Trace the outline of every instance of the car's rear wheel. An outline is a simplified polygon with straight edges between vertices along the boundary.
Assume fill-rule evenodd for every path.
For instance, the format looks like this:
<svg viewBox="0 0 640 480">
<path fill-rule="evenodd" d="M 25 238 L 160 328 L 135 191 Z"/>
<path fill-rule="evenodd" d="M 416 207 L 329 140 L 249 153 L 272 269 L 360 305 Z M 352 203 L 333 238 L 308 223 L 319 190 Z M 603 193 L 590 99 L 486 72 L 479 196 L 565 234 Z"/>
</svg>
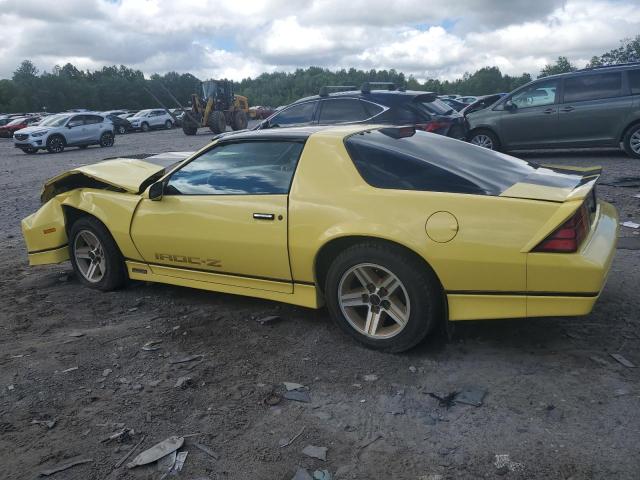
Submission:
<svg viewBox="0 0 640 480">
<path fill-rule="evenodd" d="M 623 141 L 623 147 L 626 153 L 630 156 L 634 158 L 640 158 L 640 123 L 631 127 L 625 134 Z"/>
<path fill-rule="evenodd" d="M 111 132 L 103 132 L 100 138 L 100 146 L 103 147 L 110 147 L 114 145 L 114 140 L 115 138 L 113 133 Z"/>
<path fill-rule="evenodd" d="M 26 154 L 33 154 L 37 153 L 37 149 L 32 147 L 26 147 L 21 150 Z"/>
<path fill-rule="evenodd" d="M 329 268 L 325 285 L 325 293 L 329 312 L 336 323 L 345 331 L 360 342 L 371 348 L 393 352 L 405 351 L 420 343 L 437 323 L 441 316 L 442 304 L 439 284 L 435 276 L 426 265 L 397 247 L 375 243 L 364 243 L 350 247 L 338 255 Z"/>
<path fill-rule="evenodd" d="M 171 129 L 173 125 L 173 124 L 170 120 L 166 120 L 165 123 L 165 128 L 167 129 Z"/>
<path fill-rule="evenodd" d="M 150 129 L 150 127 L 148 123 L 147 122 L 143 122 L 141 125 L 141 130 L 144 132 L 148 132 Z"/>
<path fill-rule="evenodd" d="M 501 146 L 499 140 L 496 135 L 492 132 L 488 130 L 479 130 L 474 132 L 470 135 L 469 142 L 472 144 L 493 150 L 499 151 Z"/>
<path fill-rule="evenodd" d="M 49 137 L 46 144 L 47 151 L 50 153 L 60 153 L 64 151 L 65 147 L 65 142 L 63 137 L 59 135 L 54 135 Z"/>
<path fill-rule="evenodd" d="M 114 240 L 104 225 L 94 217 L 81 217 L 72 225 L 69 237 L 70 241 L 70 256 L 72 265 L 81 283 L 92 288 L 107 291 L 121 287 L 126 279 L 126 272 L 123 258 Z"/>
</svg>

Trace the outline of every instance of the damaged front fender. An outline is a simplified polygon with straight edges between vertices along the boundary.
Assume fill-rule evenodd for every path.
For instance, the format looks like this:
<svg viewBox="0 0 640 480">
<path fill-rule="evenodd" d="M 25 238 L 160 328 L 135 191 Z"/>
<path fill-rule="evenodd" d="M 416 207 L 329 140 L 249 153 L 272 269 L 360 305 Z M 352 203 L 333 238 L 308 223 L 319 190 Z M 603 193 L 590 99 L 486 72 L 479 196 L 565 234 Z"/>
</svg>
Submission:
<svg viewBox="0 0 640 480">
<path fill-rule="evenodd" d="M 65 198 L 61 196 L 50 200 L 36 212 L 23 219 L 21 223 L 22 232 L 26 243 L 30 265 L 39 265 L 64 262 L 69 259 L 68 240 L 65 224 L 65 218 L 61 203 Z"/>
</svg>

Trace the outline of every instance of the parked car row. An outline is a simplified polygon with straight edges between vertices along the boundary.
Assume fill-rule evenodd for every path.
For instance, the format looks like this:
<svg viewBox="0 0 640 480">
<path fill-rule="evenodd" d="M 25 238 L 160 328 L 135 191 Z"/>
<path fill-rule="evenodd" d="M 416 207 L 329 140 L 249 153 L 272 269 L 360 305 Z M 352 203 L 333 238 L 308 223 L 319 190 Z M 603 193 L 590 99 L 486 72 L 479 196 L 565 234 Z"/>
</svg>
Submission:
<svg viewBox="0 0 640 480">
<path fill-rule="evenodd" d="M 50 153 L 59 153 L 68 147 L 76 147 L 85 148 L 90 145 L 99 145 L 103 147 L 114 146 L 114 125 L 107 117 L 96 113 L 64 113 L 49 116 L 39 122 L 16 131 L 13 135 L 15 147 L 28 154 L 36 154 L 38 150 L 45 149 Z"/>
</svg>

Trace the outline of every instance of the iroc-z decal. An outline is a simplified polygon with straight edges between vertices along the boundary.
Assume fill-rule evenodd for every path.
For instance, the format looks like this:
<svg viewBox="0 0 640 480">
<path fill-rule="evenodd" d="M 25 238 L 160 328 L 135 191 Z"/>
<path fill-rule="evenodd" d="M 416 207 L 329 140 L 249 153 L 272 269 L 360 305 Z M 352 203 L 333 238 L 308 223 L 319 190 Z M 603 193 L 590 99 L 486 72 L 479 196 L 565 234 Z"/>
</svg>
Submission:
<svg viewBox="0 0 640 480">
<path fill-rule="evenodd" d="M 204 259 L 199 257 L 180 255 L 157 253 L 155 253 L 155 259 L 162 261 L 168 261 L 187 264 L 221 268 L 222 265 L 219 259 L 206 258 Z"/>
</svg>

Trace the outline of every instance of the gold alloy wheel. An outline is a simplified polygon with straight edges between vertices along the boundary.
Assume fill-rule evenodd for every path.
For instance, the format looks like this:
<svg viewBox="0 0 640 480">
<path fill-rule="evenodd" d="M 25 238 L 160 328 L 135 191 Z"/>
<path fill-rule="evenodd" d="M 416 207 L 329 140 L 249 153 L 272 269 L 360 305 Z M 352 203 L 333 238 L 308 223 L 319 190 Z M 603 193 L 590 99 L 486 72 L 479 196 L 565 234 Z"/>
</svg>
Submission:
<svg viewBox="0 0 640 480">
<path fill-rule="evenodd" d="M 80 272 L 86 280 L 92 283 L 97 283 L 102 280 L 106 272 L 106 260 L 104 254 L 103 248 L 99 240 L 94 233 L 88 230 L 81 230 L 75 238 L 73 252 L 77 267 Z"/>
<path fill-rule="evenodd" d="M 353 266 L 343 274 L 338 287 L 338 302 L 343 315 L 350 325 L 358 332 L 371 338 L 381 339 L 394 337 L 404 329 L 408 322 L 410 315 L 410 300 L 406 289 L 398 277 L 386 268 L 372 263 L 364 263 Z"/>
</svg>

